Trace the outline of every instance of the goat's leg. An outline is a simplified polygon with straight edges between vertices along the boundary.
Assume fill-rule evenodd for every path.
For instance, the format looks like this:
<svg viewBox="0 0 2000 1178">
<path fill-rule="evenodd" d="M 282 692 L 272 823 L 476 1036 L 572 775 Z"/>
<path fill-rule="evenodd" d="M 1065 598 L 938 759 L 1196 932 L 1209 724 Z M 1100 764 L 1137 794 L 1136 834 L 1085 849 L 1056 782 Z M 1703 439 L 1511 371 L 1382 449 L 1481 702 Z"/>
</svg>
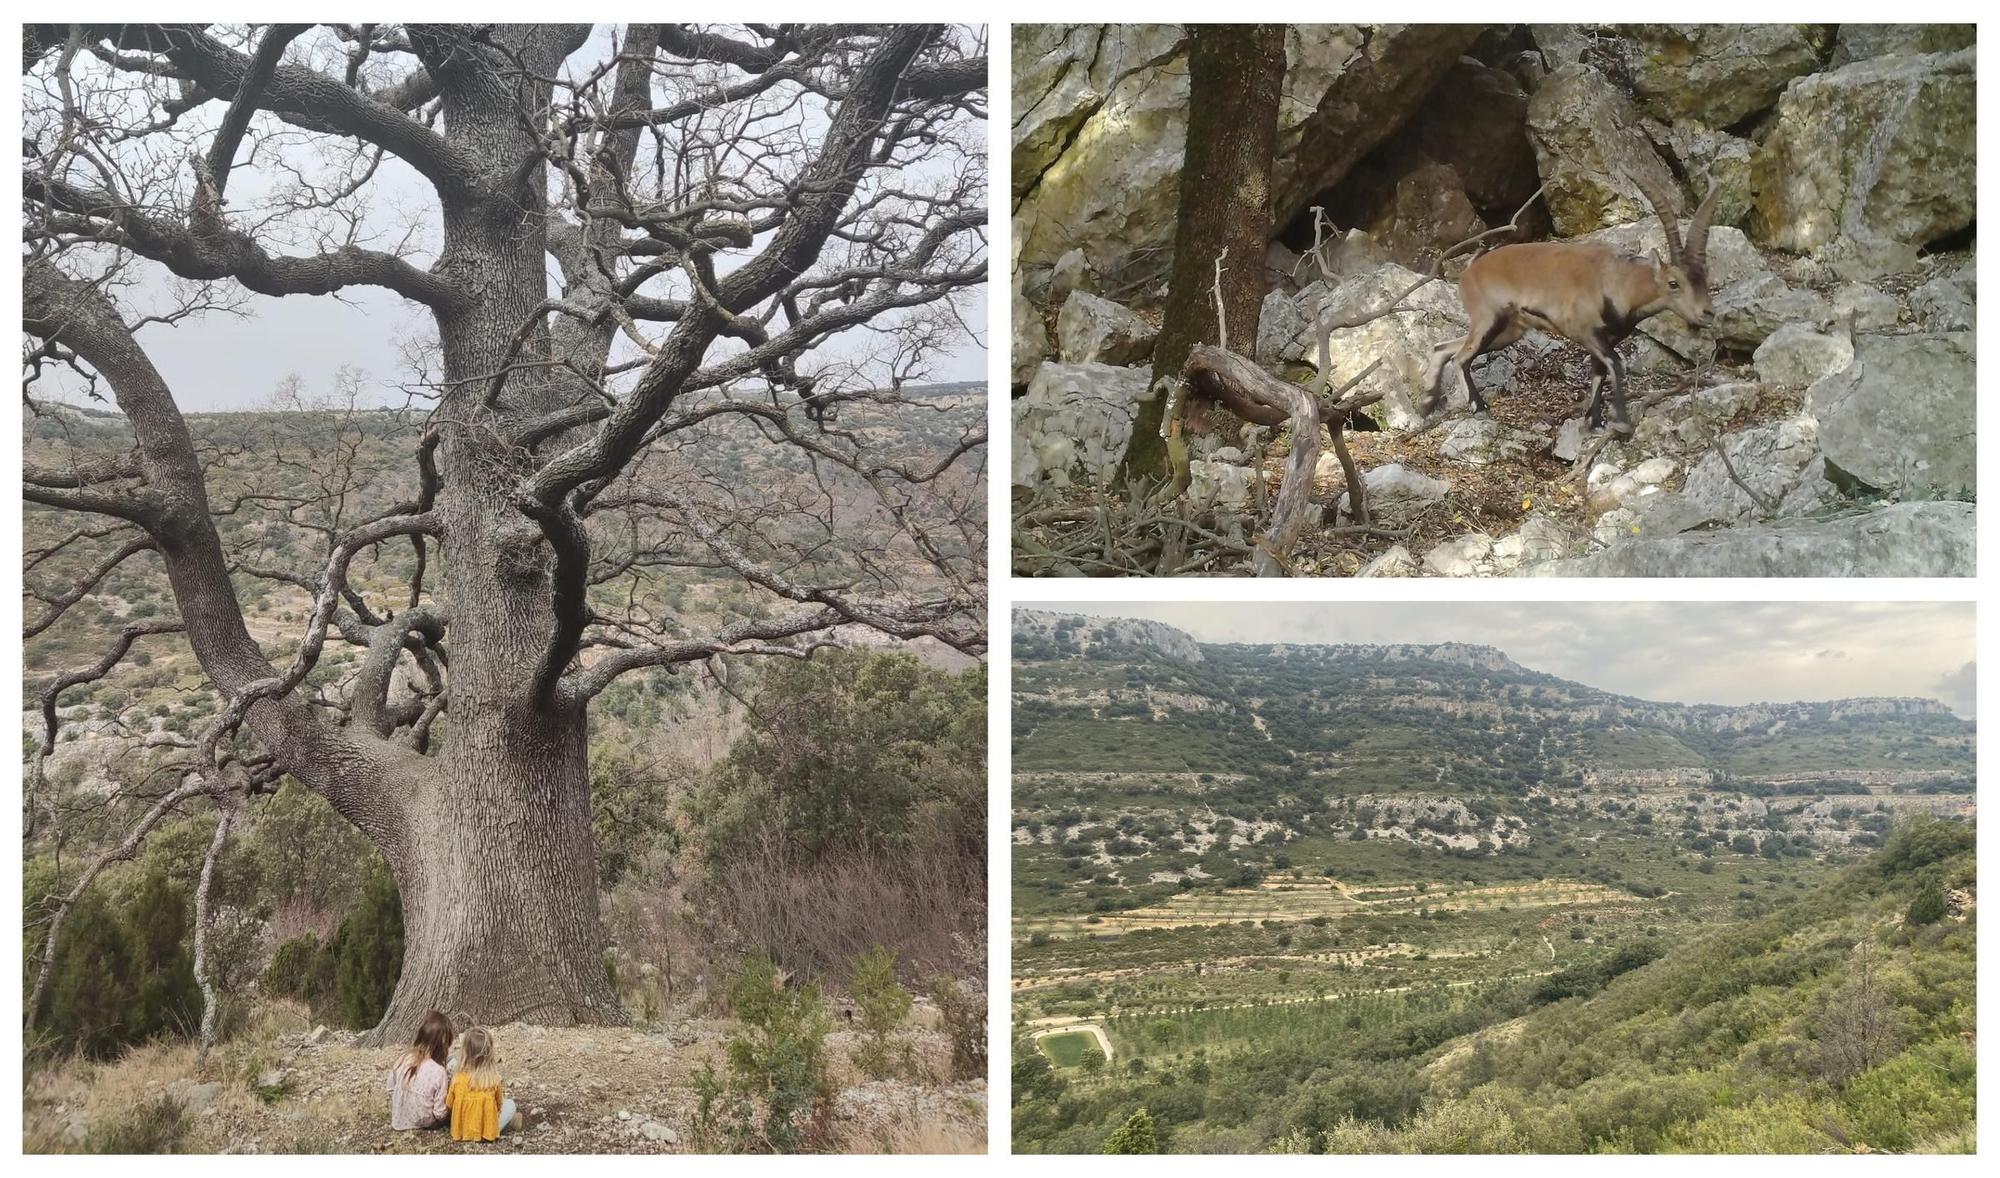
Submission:
<svg viewBox="0 0 2000 1178">
<path fill-rule="evenodd" d="M 1419 411 L 1427 416 L 1443 408 L 1445 401 L 1443 386 L 1444 371 L 1450 360 L 1450 355 L 1462 347 L 1470 337 L 1444 342 L 1434 346 L 1427 364 L 1426 383 L 1426 396 L 1418 407 Z"/>
<path fill-rule="evenodd" d="M 1603 405 L 1603 386 L 1608 374 L 1595 354 L 1591 354 L 1591 380 L 1587 391 L 1583 399 L 1576 407 L 1574 412 L 1585 415 L 1587 427 L 1594 429 L 1602 423 Z"/>
<path fill-rule="evenodd" d="M 1612 342 L 1604 333 L 1598 333 L 1588 346 L 1595 363 L 1608 377 L 1615 432 L 1629 436 L 1632 431 L 1625 400 L 1623 363 Z M 1597 428 L 1605 423 L 1603 392 L 1600 387 L 1594 398 L 1591 428 Z M 1594 377 L 1593 385 L 1601 385 L 1603 377 Z"/>
<path fill-rule="evenodd" d="M 1625 391 L 1625 370 L 1622 358 L 1614 347 L 1609 350 L 1609 357 L 1612 368 L 1611 379 L 1612 399 L 1615 417 L 1614 432 L 1629 437 L 1633 432 L 1633 426 L 1629 416 Z"/>
</svg>

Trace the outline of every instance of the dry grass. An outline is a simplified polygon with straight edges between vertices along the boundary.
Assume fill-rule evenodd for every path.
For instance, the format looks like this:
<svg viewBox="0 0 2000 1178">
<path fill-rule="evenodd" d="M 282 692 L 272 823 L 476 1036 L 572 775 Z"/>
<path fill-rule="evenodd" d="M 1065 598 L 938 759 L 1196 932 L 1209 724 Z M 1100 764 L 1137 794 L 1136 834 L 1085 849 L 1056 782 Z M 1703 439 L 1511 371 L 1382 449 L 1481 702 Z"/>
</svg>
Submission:
<svg viewBox="0 0 2000 1178">
<path fill-rule="evenodd" d="M 723 1045 L 741 1026 L 729 1020 L 685 1018 L 659 1033 L 619 1028 L 498 1027 L 495 1033 L 510 1091 L 528 1113 L 529 1129 L 488 1146 L 453 1143 L 445 1133 L 390 1131 L 381 1084 L 397 1048 L 362 1048 L 338 1032 L 315 1044 L 303 1032 L 303 1011 L 289 1003 L 254 1010 L 243 1034 L 218 1048 L 204 1068 L 186 1043 L 136 1047 L 115 1061 L 46 1060 L 30 1068 L 25 1084 L 23 1149 L 29 1153 L 82 1152 L 118 1147 L 197 1153 L 319 1154 L 668 1153 L 690 1148 L 694 1073 L 705 1063 L 723 1068 Z M 919 1064 L 916 1078 L 866 1083 L 851 1058 L 860 1036 L 843 1030 L 828 1037 L 829 1074 L 837 1086 L 831 1149 L 848 1152 L 977 1152 L 985 1149 L 985 1083 L 939 1083 L 928 1079 L 949 1072 L 950 1043 L 919 1018 L 908 1033 Z M 212 1098 L 177 1117 L 155 1115 L 196 1082 L 216 1085 Z M 252 1085 L 269 1068 L 286 1073 L 282 1091 L 259 1093 Z M 676 1132 L 678 1142 L 649 1140 L 638 1130 L 652 1120 Z"/>
<path fill-rule="evenodd" d="M 985 944 L 985 862 L 941 848 L 919 847 L 902 854 L 858 847 L 807 858 L 772 840 L 734 859 L 704 886 L 695 901 L 710 912 L 743 953 L 766 951 L 783 967 L 803 976 L 843 979 L 854 958 L 878 945 L 893 952 L 904 971 L 964 973 L 960 943 Z"/>
</svg>

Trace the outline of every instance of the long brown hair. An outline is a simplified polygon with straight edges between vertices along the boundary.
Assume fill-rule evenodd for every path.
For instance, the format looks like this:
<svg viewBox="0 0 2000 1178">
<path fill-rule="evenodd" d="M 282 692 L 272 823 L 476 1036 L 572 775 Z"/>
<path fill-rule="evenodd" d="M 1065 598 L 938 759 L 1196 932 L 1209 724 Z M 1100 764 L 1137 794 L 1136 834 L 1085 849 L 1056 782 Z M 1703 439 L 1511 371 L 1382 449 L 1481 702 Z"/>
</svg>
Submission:
<svg viewBox="0 0 2000 1178">
<path fill-rule="evenodd" d="M 433 1009 L 425 1017 L 410 1048 L 405 1052 L 399 1063 L 399 1068 L 406 1077 L 414 1074 L 426 1057 L 444 1067 L 455 1034 L 453 1026 L 447 1015 Z"/>
<path fill-rule="evenodd" d="M 464 1039 L 464 1053 L 460 1072 L 474 1088 L 487 1089 L 499 1086 L 501 1082 L 492 1034 L 483 1027 L 474 1027 L 466 1032 Z"/>
</svg>

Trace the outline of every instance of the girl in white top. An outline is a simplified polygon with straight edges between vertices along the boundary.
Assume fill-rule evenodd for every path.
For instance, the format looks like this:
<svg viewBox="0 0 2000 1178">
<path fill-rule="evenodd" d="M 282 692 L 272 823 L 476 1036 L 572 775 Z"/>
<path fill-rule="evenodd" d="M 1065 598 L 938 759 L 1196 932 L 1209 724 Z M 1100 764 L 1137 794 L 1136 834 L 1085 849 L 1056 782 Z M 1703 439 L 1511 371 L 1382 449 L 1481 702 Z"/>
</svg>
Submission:
<svg viewBox="0 0 2000 1178">
<path fill-rule="evenodd" d="M 397 1061 L 388 1074 L 385 1086 L 388 1096 L 392 1130 L 414 1130 L 440 1127 L 447 1123 L 447 1094 L 449 1079 L 445 1063 L 454 1038 L 454 1031 L 448 1016 L 433 1010 L 426 1017 L 411 1046 Z"/>
</svg>

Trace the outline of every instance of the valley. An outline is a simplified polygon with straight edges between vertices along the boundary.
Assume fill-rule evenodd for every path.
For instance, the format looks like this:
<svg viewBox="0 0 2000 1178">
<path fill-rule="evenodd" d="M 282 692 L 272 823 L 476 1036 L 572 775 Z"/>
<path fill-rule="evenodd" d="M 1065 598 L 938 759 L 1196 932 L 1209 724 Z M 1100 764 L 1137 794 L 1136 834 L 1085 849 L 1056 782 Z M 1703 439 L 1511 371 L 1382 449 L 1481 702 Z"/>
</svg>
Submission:
<svg viewBox="0 0 2000 1178">
<path fill-rule="evenodd" d="M 1143 1106 L 1173 1152 L 1753 1150 L 1770 1141 L 1715 1137 L 1744 1104 L 1796 1091 L 1814 1108 L 1781 1145 L 1811 1151 L 1851 1148 L 1944 1148 L 1906 1129 L 1855 1128 L 1850 1071 L 1831 1080 L 1829 1011 L 1851 1004 L 1857 965 L 1915 979 L 1897 998 L 1934 984 L 1886 1040 L 1868 1045 L 1865 1073 L 1925 1044 L 1969 1066 L 1972 942 L 1973 727 L 1931 700 L 1875 699 L 1730 708 L 1634 700 L 1531 671 L 1486 646 L 1207 646 L 1157 623 L 1016 611 L 1014 660 L 1013 980 L 1017 1151 L 1088 1152 Z M 1948 893 L 1950 912 L 1918 936 L 1902 921 L 1912 888 Z M 1914 842 L 1946 848 L 1904 875 L 1880 867 Z M 1655 990 L 1707 978 L 1721 989 L 1701 1001 L 1661 999 Z M 1641 1087 L 1668 1104 L 1627 1106 Z M 1740 994 L 1720 981 L 1742 971 Z"/>
</svg>

